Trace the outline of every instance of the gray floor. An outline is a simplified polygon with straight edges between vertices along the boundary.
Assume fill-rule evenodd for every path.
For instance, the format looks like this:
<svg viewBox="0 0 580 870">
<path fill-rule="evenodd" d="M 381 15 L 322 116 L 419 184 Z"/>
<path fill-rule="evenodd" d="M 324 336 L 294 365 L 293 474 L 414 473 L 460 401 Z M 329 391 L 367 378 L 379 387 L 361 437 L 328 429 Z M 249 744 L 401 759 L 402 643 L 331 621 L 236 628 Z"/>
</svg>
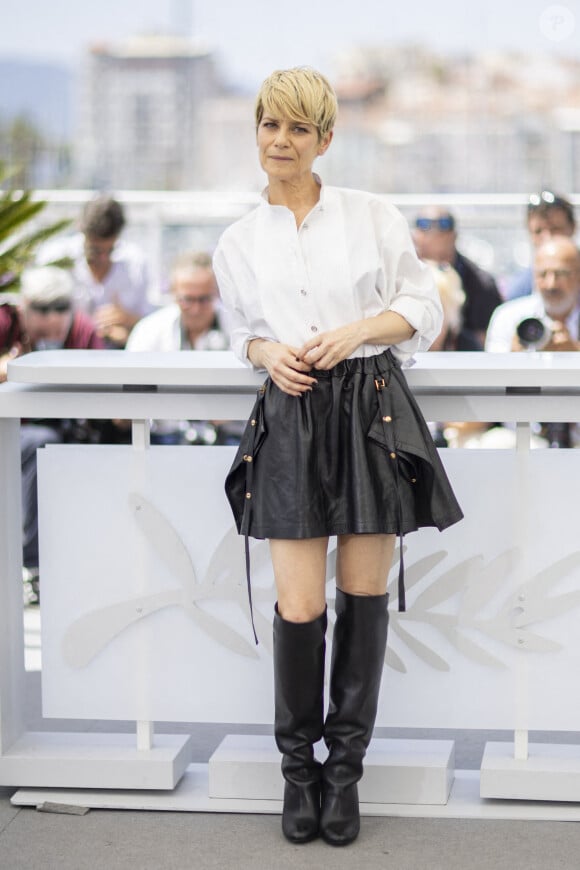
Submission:
<svg viewBox="0 0 580 870">
<path fill-rule="evenodd" d="M 9 797 L 16 789 L 0 788 L 0 870 L 134 870 L 186 870 L 218 870 L 263 870 L 293 868 L 395 868 L 401 870 L 576 870 L 580 867 L 580 825 L 572 822 L 494 821 L 382 818 L 363 818 L 361 835 L 356 843 L 345 849 L 334 849 L 319 841 L 300 847 L 290 845 L 281 836 L 279 816 L 200 814 L 93 810 L 83 816 L 42 813 L 34 809 L 12 807 Z M 486 740 L 510 740 L 510 735 L 504 732 L 421 731 L 377 729 L 377 736 L 436 737 L 456 740 L 456 767 L 478 769 Z M 206 761 L 225 734 L 233 730 L 231 725 L 179 725 L 168 725 L 158 730 L 191 731 L 194 738 L 194 761 Z M 60 729 L 63 724 L 42 719 L 40 704 L 40 672 L 27 673 L 27 725 L 31 730 Z M 110 730 L 110 722 L 66 722 L 66 730 Z M 558 734 L 557 741 L 578 742 L 577 734 Z M 555 735 L 535 734 L 532 740 L 551 740 Z M 270 729 L 258 727 L 243 730 L 268 734 Z M 134 730 L 134 725 L 126 722 L 125 730 Z"/>
</svg>

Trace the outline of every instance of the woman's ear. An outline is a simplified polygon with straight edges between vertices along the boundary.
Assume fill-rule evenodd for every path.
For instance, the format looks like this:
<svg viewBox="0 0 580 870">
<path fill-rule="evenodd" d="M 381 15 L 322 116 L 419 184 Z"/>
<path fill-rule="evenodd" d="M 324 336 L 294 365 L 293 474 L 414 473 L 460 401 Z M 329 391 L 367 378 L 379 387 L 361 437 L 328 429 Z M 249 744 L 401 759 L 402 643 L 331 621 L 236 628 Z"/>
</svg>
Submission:
<svg viewBox="0 0 580 870">
<path fill-rule="evenodd" d="M 325 136 L 321 138 L 319 145 L 318 152 L 318 156 L 322 156 L 328 148 L 332 140 L 333 136 L 333 132 L 331 129 Z"/>
</svg>

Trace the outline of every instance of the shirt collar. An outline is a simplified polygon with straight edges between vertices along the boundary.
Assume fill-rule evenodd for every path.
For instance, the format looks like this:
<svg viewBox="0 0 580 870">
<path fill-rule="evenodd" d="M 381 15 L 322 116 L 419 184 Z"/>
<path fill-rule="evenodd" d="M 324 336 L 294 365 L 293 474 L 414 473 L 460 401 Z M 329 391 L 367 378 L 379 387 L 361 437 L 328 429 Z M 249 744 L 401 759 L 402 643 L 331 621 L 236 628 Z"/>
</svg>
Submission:
<svg viewBox="0 0 580 870">
<path fill-rule="evenodd" d="M 315 208 L 320 210 L 324 210 L 325 190 L 325 186 L 320 177 L 317 173 L 313 173 L 313 176 L 320 188 L 319 200 Z M 261 193 L 261 205 L 270 205 L 268 198 L 269 192 L 269 186 L 266 186 Z"/>
</svg>

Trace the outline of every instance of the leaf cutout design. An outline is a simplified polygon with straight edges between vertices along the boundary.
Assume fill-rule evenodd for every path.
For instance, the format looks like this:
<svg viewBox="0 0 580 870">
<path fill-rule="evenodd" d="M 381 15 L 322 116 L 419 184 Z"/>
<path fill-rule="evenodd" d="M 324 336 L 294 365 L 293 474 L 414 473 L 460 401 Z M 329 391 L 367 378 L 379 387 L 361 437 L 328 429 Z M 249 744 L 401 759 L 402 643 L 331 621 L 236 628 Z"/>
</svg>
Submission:
<svg viewBox="0 0 580 870">
<path fill-rule="evenodd" d="M 529 652 L 554 652 L 562 649 L 562 645 L 530 632 L 519 629 L 498 626 L 488 625 L 484 631 L 487 635 L 522 651 Z"/>
<path fill-rule="evenodd" d="M 448 554 L 447 551 L 437 551 L 419 559 L 409 566 L 405 566 L 405 585 L 407 589 L 411 588 L 421 580 L 442 561 L 445 559 Z"/>
<path fill-rule="evenodd" d="M 75 620 L 67 629 L 62 640 L 62 651 L 63 659 L 69 667 L 76 669 L 84 668 L 117 636 L 132 624 L 161 609 L 180 603 L 182 597 L 180 590 L 167 590 L 161 593 L 126 601 L 122 601 L 87 613 Z"/>
<path fill-rule="evenodd" d="M 457 630 L 453 630 L 449 635 L 449 640 L 453 646 L 471 660 L 479 664 L 496 669 L 506 669 L 506 664 Z"/>
<path fill-rule="evenodd" d="M 392 629 L 414 654 L 426 664 L 440 671 L 449 671 L 449 664 L 436 653 L 404 629 L 401 624 L 398 622 L 393 624 Z"/>
<path fill-rule="evenodd" d="M 401 673 L 407 673 L 407 669 L 404 663 L 397 653 L 389 647 L 387 647 L 385 662 L 386 666 L 392 668 L 392 669 Z"/>
<path fill-rule="evenodd" d="M 518 602 L 518 607 L 521 611 L 519 616 L 514 621 L 515 627 L 520 628 L 538 622 L 547 620 L 559 616 L 580 606 L 580 591 L 574 591 L 554 597 L 546 598 L 539 600 Z"/>
<path fill-rule="evenodd" d="M 196 582 L 195 570 L 191 557 L 180 536 L 167 518 L 152 504 L 140 494 L 133 492 L 127 496 L 136 522 L 148 542 L 157 552 L 170 569 L 171 573 L 180 581 L 184 589 L 192 589 Z"/>
<path fill-rule="evenodd" d="M 566 556 L 539 572 L 523 585 L 520 589 L 521 592 L 531 597 L 541 592 L 545 594 L 551 586 L 555 585 L 562 577 L 572 572 L 577 572 L 580 567 L 580 551 L 576 551 Z"/>
<path fill-rule="evenodd" d="M 437 606 L 451 597 L 459 591 L 465 588 L 466 580 L 477 566 L 481 565 L 483 561 L 483 555 L 475 555 L 464 560 L 441 575 L 428 586 L 418 597 L 412 605 L 412 611 L 421 610 L 428 610 Z"/>
<path fill-rule="evenodd" d="M 212 554 L 204 579 L 208 584 L 217 584 L 223 581 L 234 583 L 239 574 L 245 574 L 245 559 L 244 538 L 238 534 L 236 529 L 232 526 L 220 540 Z"/>
<path fill-rule="evenodd" d="M 468 584 L 462 597 L 459 614 L 460 622 L 467 621 L 480 614 L 484 607 L 491 602 L 501 588 L 505 586 L 506 580 L 517 561 L 518 551 L 515 547 L 501 553 L 483 568 L 476 582 Z"/>
<path fill-rule="evenodd" d="M 230 627 L 202 609 L 194 605 L 186 610 L 193 620 L 210 638 L 226 647 L 236 654 L 251 658 L 258 658 L 258 654 L 253 643 L 246 639 L 240 634 Z"/>
</svg>

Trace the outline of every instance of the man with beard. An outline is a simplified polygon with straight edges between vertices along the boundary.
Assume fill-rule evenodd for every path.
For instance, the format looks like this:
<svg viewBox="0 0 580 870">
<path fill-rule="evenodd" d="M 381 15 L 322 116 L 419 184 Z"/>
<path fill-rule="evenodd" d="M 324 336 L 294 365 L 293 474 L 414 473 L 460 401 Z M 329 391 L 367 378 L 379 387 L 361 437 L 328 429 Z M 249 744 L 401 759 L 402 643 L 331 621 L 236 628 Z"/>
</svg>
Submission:
<svg viewBox="0 0 580 870">
<path fill-rule="evenodd" d="M 495 311 L 489 325 L 485 349 L 492 352 L 504 352 L 540 349 L 544 351 L 580 351 L 579 331 L 580 317 L 580 253 L 573 240 L 565 236 L 554 236 L 537 249 L 534 264 L 535 292 L 530 296 L 525 296 L 506 302 Z M 578 424 L 560 423 L 543 424 L 542 433 L 551 447 L 563 447 L 580 446 L 580 433 Z"/>
<path fill-rule="evenodd" d="M 518 336 L 518 326 L 527 318 L 536 318 L 542 322 L 546 330 L 546 340 L 540 345 L 543 351 L 574 351 L 579 350 L 580 252 L 571 238 L 556 235 L 537 249 L 534 264 L 535 292 L 530 296 L 518 298 L 504 303 L 495 310 L 488 329 L 485 350 L 493 352 L 521 351 L 525 348 Z"/>
</svg>

